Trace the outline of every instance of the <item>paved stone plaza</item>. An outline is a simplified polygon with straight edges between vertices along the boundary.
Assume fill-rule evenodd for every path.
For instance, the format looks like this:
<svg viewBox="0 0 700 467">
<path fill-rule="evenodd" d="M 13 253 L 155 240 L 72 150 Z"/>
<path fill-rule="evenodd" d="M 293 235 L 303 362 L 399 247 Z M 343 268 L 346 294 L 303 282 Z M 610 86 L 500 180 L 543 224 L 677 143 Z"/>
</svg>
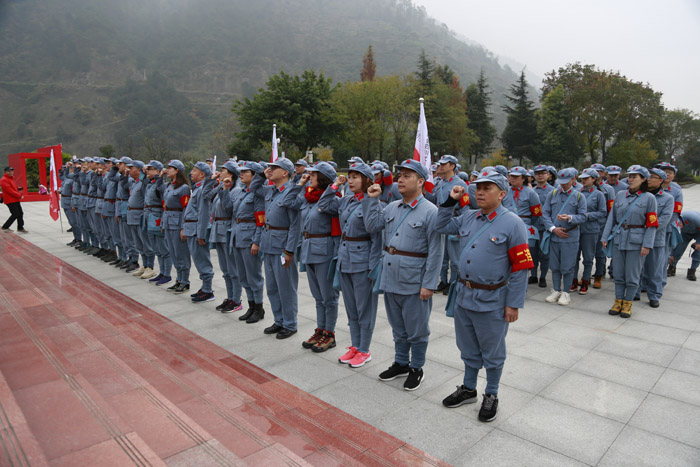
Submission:
<svg viewBox="0 0 700 467">
<path fill-rule="evenodd" d="M 423 386 L 413 393 L 402 390 L 403 379 L 382 383 L 376 377 L 394 361 L 392 335 L 381 300 L 372 347 L 372 362 L 357 370 L 336 363 L 350 339 L 341 299 L 337 333 L 338 347 L 319 355 L 303 349 L 299 343 L 314 332 L 315 308 L 304 272 L 299 279 L 299 334 L 282 342 L 261 332 L 272 321 L 267 302 L 265 320 L 252 326 L 238 321 L 238 313 L 225 315 L 213 310 L 224 297 L 224 285 L 217 268 L 214 290 L 217 300 L 194 306 L 187 295 L 174 295 L 64 245 L 73 238 L 49 218 L 47 203 L 24 203 L 26 227 L 30 232 L 23 238 L 197 334 L 307 392 L 412 445 L 453 465 L 513 465 L 700 466 L 700 285 L 684 278 L 689 262 L 687 255 L 678 263 L 678 276 L 670 279 L 658 310 L 649 307 L 645 297 L 634 303 L 631 320 L 607 315 L 613 300 L 611 279 L 605 278 L 602 290 L 590 289 L 588 296 L 572 295 L 571 306 L 544 303 L 549 290 L 530 285 L 526 305 L 508 333 L 508 355 L 499 392 L 499 415 L 494 422 L 486 424 L 477 421 L 479 403 L 446 410 L 440 402 L 462 382 L 463 365 L 456 347 L 452 320 L 444 316 L 445 295 L 433 299 L 432 329 Z M 700 210 L 700 185 L 684 190 L 686 209 Z M 200 284 L 193 264 L 191 278 L 194 292 Z M 486 381 L 480 377 L 479 398 Z"/>
</svg>

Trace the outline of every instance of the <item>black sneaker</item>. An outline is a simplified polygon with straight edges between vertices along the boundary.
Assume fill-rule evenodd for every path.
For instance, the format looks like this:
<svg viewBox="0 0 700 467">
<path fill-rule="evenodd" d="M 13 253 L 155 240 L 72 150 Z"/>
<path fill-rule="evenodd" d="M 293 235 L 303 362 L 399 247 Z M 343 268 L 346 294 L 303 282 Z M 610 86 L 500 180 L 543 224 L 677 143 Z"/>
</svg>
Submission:
<svg viewBox="0 0 700 467">
<path fill-rule="evenodd" d="M 445 398 L 441 403 L 446 407 L 451 408 L 455 408 L 460 406 L 464 404 L 468 404 L 475 403 L 477 399 L 477 391 L 466 388 L 463 384 L 459 386 L 457 386 L 457 390 Z"/>
<path fill-rule="evenodd" d="M 538 284 L 540 288 L 545 288 L 547 287 L 547 283 L 545 277 L 541 277 Z"/>
<path fill-rule="evenodd" d="M 530 276 L 529 281 L 528 279 L 528 284 L 538 284 L 538 278 L 535 276 Z"/>
<path fill-rule="evenodd" d="M 276 324 L 274 324 L 264 329 L 264 334 L 268 334 L 269 335 L 278 333 L 284 329 L 283 327 Z"/>
<path fill-rule="evenodd" d="M 215 308 L 217 311 L 221 311 L 223 309 L 228 306 L 229 302 L 229 299 L 225 299 L 222 303 Z"/>
<path fill-rule="evenodd" d="M 188 284 L 180 284 L 174 292 L 174 294 L 181 294 L 186 292 L 189 291 L 190 287 L 190 285 Z"/>
<path fill-rule="evenodd" d="M 478 419 L 483 422 L 489 422 L 495 419 L 497 415 L 498 402 L 498 398 L 494 395 L 490 394 L 484 394 L 483 399 L 482 405 L 478 415 Z"/>
<path fill-rule="evenodd" d="M 424 378 L 424 373 L 422 369 L 409 368 L 408 376 L 404 384 L 404 390 L 411 391 L 417 390 L 421 385 Z"/>
<path fill-rule="evenodd" d="M 173 292 L 181 286 L 179 285 L 181 285 L 179 281 L 176 281 L 173 285 L 167 288 L 166 290 L 170 292 Z"/>
<path fill-rule="evenodd" d="M 191 298 L 195 298 L 197 296 L 202 294 L 203 292 L 201 288 L 195 293 L 190 295 Z"/>
<path fill-rule="evenodd" d="M 276 339 L 284 339 L 288 338 L 297 333 L 297 330 L 292 330 L 285 328 L 281 329 L 276 335 Z"/>
<path fill-rule="evenodd" d="M 409 373 L 409 365 L 401 365 L 396 362 L 394 362 L 391 367 L 379 374 L 379 380 L 384 381 L 390 381 L 402 376 L 407 376 Z"/>
<path fill-rule="evenodd" d="M 650 300 L 650 307 L 654 308 L 658 308 L 659 306 L 659 301 L 657 300 Z"/>
<path fill-rule="evenodd" d="M 213 301 L 215 297 L 213 293 L 214 292 L 205 293 L 207 292 L 202 292 L 202 293 L 196 296 L 191 299 L 193 303 L 199 303 L 204 302 Z"/>
</svg>

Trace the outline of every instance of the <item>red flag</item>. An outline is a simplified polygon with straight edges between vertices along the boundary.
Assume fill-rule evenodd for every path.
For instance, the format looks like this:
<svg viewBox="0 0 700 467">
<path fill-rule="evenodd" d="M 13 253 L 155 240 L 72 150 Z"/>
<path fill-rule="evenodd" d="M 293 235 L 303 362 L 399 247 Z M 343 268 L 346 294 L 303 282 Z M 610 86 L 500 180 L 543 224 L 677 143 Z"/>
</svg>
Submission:
<svg viewBox="0 0 700 467">
<path fill-rule="evenodd" d="M 431 168 L 431 154 L 429 141 L 427 124 L 425 116 L 424 105 L 424 99 L 420 97 L 420 114 L 414 149 L 413 159 L 419 161 L 427 170 L 428 174 L 428 178 L 425 182 L 425 189 L 431 193 L 434 187 L 434 181 Z"/>
<path fill-rule="evenodd" d="M 54 158 L 54 152 L 51 148 L 50 159 L 50 189 L 49 193 L 50 197 L 49 201 L 50 213 L 51 218 L 55 221 L 59 219 L 59 205 L 58 188 L 56 170 Z"/>
</svg>

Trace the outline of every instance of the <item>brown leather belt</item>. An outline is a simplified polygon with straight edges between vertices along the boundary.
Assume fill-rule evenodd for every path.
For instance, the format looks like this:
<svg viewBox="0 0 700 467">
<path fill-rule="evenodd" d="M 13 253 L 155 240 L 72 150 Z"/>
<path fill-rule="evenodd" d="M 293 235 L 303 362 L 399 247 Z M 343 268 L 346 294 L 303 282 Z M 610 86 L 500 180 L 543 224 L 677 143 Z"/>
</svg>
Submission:
<svg viewBox="0 0 700 467">
<path fill-rule="evenodd" d="M 101 199 L 99 197 L 92 195 L 88 195 L 89 198 L 97 199 Z"/>
<path fill-rule="evenodd" d="M 198 220 L 184 220 L 184 223 L 194 223 L 198 222 Z"/>
<path fill-rule="evenodd" d="M 167 211 L 182 212 L 183 210 L 183 208 L 171 208 L 165 207 L 164 210 Z"/>
<path fill-rule="evenodd" d="M 119 198 L 118 200 L 123 201 L 128 201 L 128 197 L 127 199 L 123 199 Z"/>
<path fill-rule="evenodd" d="M 371 241 L 371 238 L 369 237 L 350 237 L 343 234 L 341 238 L 344 241 L 352 241 L 356 242 L 363 241 Z"/>
<path fill-rule="evenodd" d="M 145 208 L 129 207 L 128 208 L 129 211 L 136 210 L 142 210 Z"/>
<path fill-rule="evenodd" d="M 250 219 L 236 218 L 235 221 L 237 224 L 244 223 L 256 223 L 255 219 Z"/>
<path fill-rule="evenodd" d="M 163 208 L 162 205 L 145 205 L 145 208 L 162 209 Z"/>
<path fill-rule="evenodd" d="M 533 216 L 529 215 L 521 215 L 518 217 L 523 218 L 530 218 Z"/>
<path fill-rule="evenodd" d="M 215 216 L 214 221 L 229 221 L 233 218 L 229 217 L 216 217 Z"/>
<path fill-rule="evenodd" d="M 385 247 L 384 250 L 385 251 L 392 255 L 399 255 L 420 258 L 426 258 L 429 254 L 425 253 L 410 252 L 398 250 L 394 247 Z"/>
<path fill-rule="evenodd" d="M 103 200 L 111 203 L 115 203 L 116 200 L 114 199 L 108 199 L 106 198 Z"/>
<path fill-rule="evenodd" d="M 331 233 L 312 234 L 307 232 L 303 232 L 303 236 L 305 239 L 316 238 L 323 238 L 330 237 L 331 235 Z"/>
<path fill-rule="evenodd" d="M 575 225 L 575 226 L 568 228 L 563 229 L 565 233 L 566 232 L 569 232 L 578 228 L 578 225 Z"/>
<path fill-rule="evenodd" d="M 272 226 L 268 224 L 265 224 L 266 231 L 267 230 L 274 230 L 285 231 L 289 230 L 289 227 L 278 227 Z"/>
<path fill-rule="evenodd" d="M 640 228 L 644 228 L 647 226 L 643 225 L 638 225 L 624 224 L 621 226 L 625 229 Z"/>
<path fill-rule="evenodd" d="M 73 196 L 71 195 L 61 195 L 62 198 L 70 198 Z"/>
<path fill-rule="evenodd" d="M 498 284 L 482 284 L 460 278 L 457 280 L 468 288 L 474 289 L 491 290 L 495 290 L 504 286 L 507 284 L 507 280 Z"/>
</svg>

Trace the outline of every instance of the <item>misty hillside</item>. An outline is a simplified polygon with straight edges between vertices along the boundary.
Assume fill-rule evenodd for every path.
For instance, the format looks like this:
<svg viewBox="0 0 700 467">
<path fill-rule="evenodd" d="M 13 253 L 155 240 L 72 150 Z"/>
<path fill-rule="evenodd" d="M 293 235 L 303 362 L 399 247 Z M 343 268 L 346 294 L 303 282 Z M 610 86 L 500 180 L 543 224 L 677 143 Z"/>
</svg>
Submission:
<svg viewBox="0 0 700 467">
<path fill-rule="evenodd" d="M 508 68 L 502 68 L 492 54 L 478 46 L 466 44 L 408 1 L 388 0 L 260 0 L 252 1 L 232 0 L 6 0 L 0 3 L 0 114 L 0 143 L 5 154 L 61 140 L 69 151 L 87 155 L 103 144 L 116 144 L 115 135 L 129 115 L 117 113 L 109 101 L 113 93 L 129 80 L 142 81 L 156 71 L 190 101 L 192 117 L 199 123 L 187 152 L 222 151 L 213 135 L 231 115 L 229 106 L 239 96 L 251 96 L 271 75 L 283 70 L 294 74 L 310 68 L 321 70 L 336 81 L 358 81 L 362 57 L 369 44 L 373 45 L 378 75 L 414 72 L 421 48 L 439 63 L 454 69 L 464 87 L 475 80 L 482 67 L 493 90 L 495 125 L 502 130 L 506 120 L 500 108 L 503 93 L 518 77 Z"/>
</svg>

